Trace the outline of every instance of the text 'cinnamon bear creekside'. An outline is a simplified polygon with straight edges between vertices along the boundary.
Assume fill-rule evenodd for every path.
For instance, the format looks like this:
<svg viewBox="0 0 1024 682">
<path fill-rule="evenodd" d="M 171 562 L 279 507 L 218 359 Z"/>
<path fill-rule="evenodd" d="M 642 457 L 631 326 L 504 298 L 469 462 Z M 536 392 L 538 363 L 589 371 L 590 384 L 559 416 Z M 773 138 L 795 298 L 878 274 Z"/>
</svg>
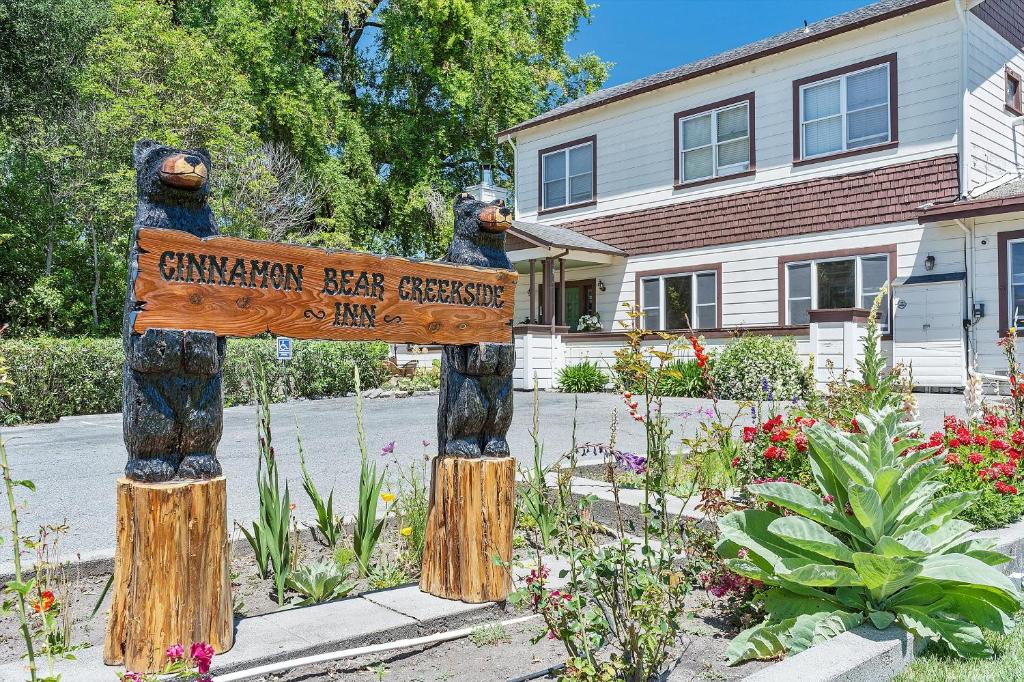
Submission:
<svg viewBox="0 0 1024 682">
<path fill-rule="evenodd" d="M 222 434 L 222 396 L 221 373 L 225 350 L 225 339 L 204 331 L 149 328 L 142 334 L 133 333 L 133 322 L 141 304 L 134 298 L 133 283 L 138 270 L 138 232 L 143 226 L 184 231 L 201 238 L 219 234 L 208 202 L 210 161 L 206 151 L 181 151 L 146 140 L 136 143 L 134 151 L 138 198 L 129 263 L 129 278 L 123 330 L 125 353 L 123 430 L 129 458 L 124 474 L 130 479 L 144 482 L 212 478 L 222 474 L 215 452 Z"/>
<path fill-rule="evenodd" d="M 471 345 L 445 346 L 442 355 L 438 427 L 438 455 L 470 458 L 510 456 L 506 435 L 512 419 L 512 374 L 514 366 L 514 346 L 510 344 L 480 343 Z M 454 205 L 455 223 L 453 240 L 445 260 L 455 264 L 512 270 L 512 266 L 504 250 L 505 232 L 512 224 L 512 213 L 501 200 L 490 203 L 479 201 L 463 192 L 456 200 Z"/>
</svg>

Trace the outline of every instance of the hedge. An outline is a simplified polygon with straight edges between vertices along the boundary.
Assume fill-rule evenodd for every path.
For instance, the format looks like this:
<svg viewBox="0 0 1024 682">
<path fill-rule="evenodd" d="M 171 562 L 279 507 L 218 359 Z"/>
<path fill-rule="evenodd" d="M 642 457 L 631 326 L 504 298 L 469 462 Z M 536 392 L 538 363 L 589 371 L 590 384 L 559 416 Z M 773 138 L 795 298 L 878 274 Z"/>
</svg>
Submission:
<svg viewBox="0 0 1024 682">
<path fill-rule="evenodd" d="M 69 338 L 35 338 L 0 341 L 0 354 L 6 358 L 12 382 L 10 397 L 0 402 L 0 424 L 55 421 L 63 416 L 117 412 L 121 411 L 124 353 L 121 339 Z M 255 361 L 264 361 L 275 401 L 294 397 L 315 398 L 345 395 L 354 390 L 353 367 L 359 365 L 363 388 L 378 387 L 388 378 L 384 362 L 388 355 L 388 345 L 381 342 L 294 341 L 294 358 L 289 362 L 276 362 L 275 342 L 271 339 L 233 339 L 228 342 L 223 381 L 225 406 L 254 402 L 249 366 Z"/>
</svg>

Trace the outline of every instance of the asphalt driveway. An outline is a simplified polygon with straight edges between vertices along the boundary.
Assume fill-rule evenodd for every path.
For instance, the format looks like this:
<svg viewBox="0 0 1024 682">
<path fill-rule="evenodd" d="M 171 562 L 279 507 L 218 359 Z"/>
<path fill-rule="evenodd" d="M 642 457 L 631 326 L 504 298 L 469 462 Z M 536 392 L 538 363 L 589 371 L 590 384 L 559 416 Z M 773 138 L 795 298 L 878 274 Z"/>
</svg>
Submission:
<svg viewBox="0 0 1024 682">
<path fill-rule="evenodd" d="M 114 544 L 115 484 L 126 462 L 120 414 L 68 417 L 57 423 L 3 429 L 14 477 L 34 480 L 38 489 L 33 495 L 19 489 L 19 497 L 28 500 L 20 515 L 22 533 L 33 533 L 40 524 L 57 524 L 67 519 L 71 529 L 64 545 L 67 554 L 111 551 Z M 313 518 L 313 511 L 302 490 L 296 443 L 296 430 L 301 435 L 311 475 L 324 494 L 334 486 L 336 513 L 354 512 L 359 466 L 353 398 L 281 403 L 272 407 L 274 443 L 283 478 L 287 477 L 299 519 Z M 370 454 L 390 462 L 378 454 L 385 443 L 396 441 L 395 456 L 404 465 L 422 460 L 424 453 L 434 451 L 437 396 L 420 396 L 411 398 L 365 400 L 364 416 Z M 546 463 L 553 461 L 569 449 L 575 410 L 577 442 L 605 442 L 608 438 L 611 411 L 622 406 L 621 397 L 611 394 L 590 394 L 577 396 L 557 393 L 540 394 L 540 425 Z M 218 453 L 228 480 L 228 518 L 243 521 L 254 518 L 257 512 L 256 471 L 256 422 L 254 406 L 240 406 L 225 410 L 224 433 Z M 533 394 L 515 393 L 515 419 L 508 436 L 513 451 L 523 461 L 531 460 L 533 449 L 531 434 Z M 962 397 L 954 395 L 919 395 L 925 428 L 939 428 L 944 413 L 963 413 Z M 692 432 L 699 416 L 691 414 L 699 407 L 709 405 L 709 401 L 670 398 L 665 403 L 676 433 Z M 618 448 L 628 450 L 643 450 L 643 427 L 629 419 L 619 419 Z M 734 405 L 723 402 L 723 409 L 735 409 Z"/>
</svg>

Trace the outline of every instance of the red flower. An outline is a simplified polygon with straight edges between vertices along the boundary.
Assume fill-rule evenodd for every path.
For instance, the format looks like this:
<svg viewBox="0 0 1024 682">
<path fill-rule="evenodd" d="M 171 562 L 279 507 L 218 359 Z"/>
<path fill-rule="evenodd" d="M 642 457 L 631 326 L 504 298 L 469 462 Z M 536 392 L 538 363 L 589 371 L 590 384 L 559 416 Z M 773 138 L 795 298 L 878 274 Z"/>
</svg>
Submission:
<svg viewBox="0 0 1024 682">
<path fill-rule="evenodd" d="M 959 466 L 961 463 L 959 456 L 955 453 L 949 453 L 945 458 L 945 463 L 951 465 Z"/>
<path fill-rule="evenodd" d="M 1011 434 L 1010 438 L 1013 444 L 1020 446 L 1024 444 L 1024 430 L 1018 429 Z"/>
<path fill-rule="evenodd" d="M 785 449 L 775 446 L 769 446 L 763 453 L 764 458 L 770 460 L 785 460 L 787 457 L 787 453 Z"/>
<path fill-rule="evenodd" d="M 851 419 L 850 428 L 851 433 L 860 433 L 860 429 L 858 424 L 856 418 Z"/>
<path fill-rule="evenodd" d="M 946 415 L 944 418 L 944 426 L 945 430 L 949 431 L 954 430 L 958 427 L 959 421 L 955 415 Z"/>
<path fill-rule="evenodd" d="M 794 438 L 794 443 L 796 447 L 799 452 L 806 452 L 808 448 L 808 439 L 806 435 L 799 431 Z"/>
<path fill-rule="evenodd" d="M 826 495 L 822 497 L 822 502 L 825 504 L 832 504 L 835 498 L 831 495 Z"/>
<path fill-rule="evenodd" d="M 938 431 L 932 433 L 927 444 L 931 447 L 935 447 L 943 445 L 943 434 Z"/>
<path fill-rule="evenodd" d="M 972 438 L 971 432 L 965 426 L 961 426 L 956 429 L 956 435 L 957 439 L 966 444 L 971 442 Z"/>
<path fill-rule="evenodd" d="M 973 439 L 973 443 L 977 445 L 984 445 L 988 444 L 988 440 L 985 436 L 981 434 L 976 434 Z"/>
<path fill-rule="evenodd" d="M 734 468 L 738 467 L 738 466 L 740 462 L 740 458 L 737 456 L 731 460 L 731 466 Z"/>
<path fill-rule="evenodd" d="M 753 442 L 756 436 L 757 432 L 757 428 L 753 426 L 748 426 L 742 428 L 742 438 L 743 442 L 748 443 Z"/>
<path fill-rule="evenodd" d="M 960 441 L 956 438 L 954 437 L 949 441 L 948 446 L 949 448 L 954 449 L 960 446 L 961 445 Z"/>
<path fill-rule="evenodd" d="M 204 674 L 208 672 L 210 668 L 211 662 L 215 652 L 212 646 L 204 642 L 192 643 L 190 650 L 190 657 L 196 665 L 199 673 Z"/>
<path fill-rule="evenodd" d="M 1011 462 L 1005 462 L 997 465 L 1003 476 L 1008 478 L 1014 476 L 1017 470 L 1017 465 Z"/>
<path fill-rule="evenodd" d="M 997 481 L 994 486 L 995 490 L 1001 494 L 1007 495 L 1008 494 L 1016 495 L 1019 492 L 1015 486 L 1004 483 L 1001 481 Z"/>
<path fill-rule="evenodd" d="M 992 439 L 989 443 L 989 447 L 993 450 L 997 451 L 1001 451 L 1006 449 L 1010 446 L 1008 442 L 998 439 Z"/>
<path fill-rule="evenodd" d="M 41 598 L 33 602 L 32 606 L 35 612 L 44 612 L 49 610 L 55 602 L 55 596 L 52 591 L 46 590 L 41 593 Z"/>
<path fill-rule="evenodd" d="M 968 460 L 971 464 L 976 465 L 981 463 L 984 457 L 979 453 L 973 452 L 968 455 Z"/>
<path fill-rule="evenodd" d="M 789 440 L 791 433 L 788 429 L 781 428 L 774 430 L 771 434 L 770 439 L 772 443 L 786 442 Z"/>
<path fill-rule="evenodd" d="M 776 415 L 762 424 L 762 428 L 763 432 L 768 433 L 772 432 L 776 427 L 781 426 L 783 419 L 781 415 Z"/>
</svg>

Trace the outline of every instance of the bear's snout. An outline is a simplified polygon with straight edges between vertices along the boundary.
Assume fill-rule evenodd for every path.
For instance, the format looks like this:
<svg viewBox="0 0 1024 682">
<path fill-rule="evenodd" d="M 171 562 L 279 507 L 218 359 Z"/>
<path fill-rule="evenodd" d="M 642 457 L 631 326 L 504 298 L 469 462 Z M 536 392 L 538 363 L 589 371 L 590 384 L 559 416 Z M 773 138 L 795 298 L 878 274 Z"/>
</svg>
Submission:
<svg viewBox="0 0 1024 682">
<path fill-rule="evenodd" d="M 495 233 L 503 232 L 512 226 L 512 210 L 503 206 L 496 206 L 492 205 L 484 208 L 479 215 L 479 223 L 482 229 L 488 232 Z"/>
<path fill-rule="evenodd" d="M 180 189 L 189 190 L 199 190 L 207 179 L 208 170 L 204 162 L 197 156 L 188 154 L 178 153 L 170 156 L 162 162 L 160 169 L 160 179 L 163 184 Z"/>
</svg>

